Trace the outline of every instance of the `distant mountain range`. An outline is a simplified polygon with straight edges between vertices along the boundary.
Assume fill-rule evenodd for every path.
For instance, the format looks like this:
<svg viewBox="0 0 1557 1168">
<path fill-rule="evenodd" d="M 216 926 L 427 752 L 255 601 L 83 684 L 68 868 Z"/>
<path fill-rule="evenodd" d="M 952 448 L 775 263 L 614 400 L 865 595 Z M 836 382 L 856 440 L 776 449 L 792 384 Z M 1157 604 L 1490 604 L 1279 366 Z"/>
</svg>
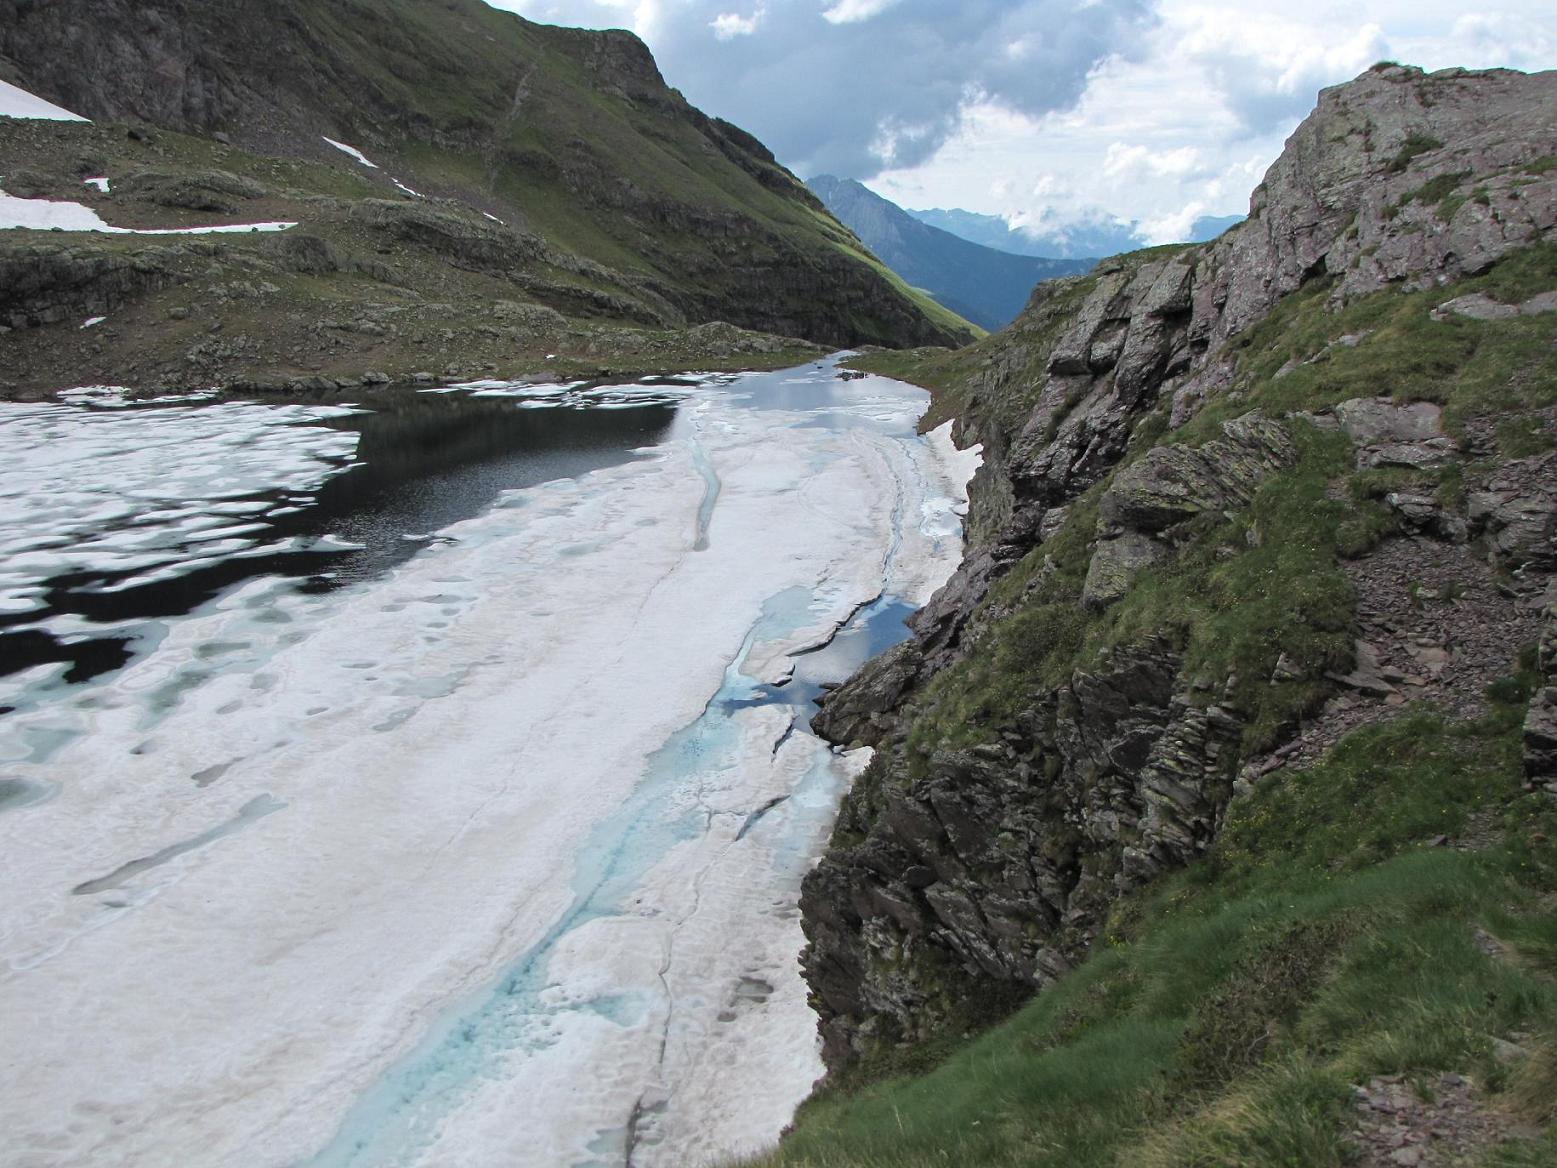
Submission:
<svg viewBox="0 0 1557 1168">
<path fill-rule="evenodd" d="M 1096 259 L 1083 257 L 1045 258 L 992 247 L 924 222 L 855 181 L 825 175 L 813 178 L 807 184 L 838 220 L 850 228 L 875 255 L 908 283 L 929 293 L 938 303 L 983 327 L 995 331 L 1011 321 L 1024 307 L 1035 285 L 1045 279 L 1089 271 Z"/>
<path fill-rule="evenodd" d="M 1107 218 L 1087 220 L 1062 226 L 1013 228 L 1004 218 L 957 209 L 908 210 L 909 215 L 923 223 L 985 247 L 1019 255 L 1072 259 L 1087 257 L 1099 258 L 1138 249 L 1148 245 L 1138 224 Z M 1204 216 L 1195 220 L 1183 242 L 1203 242 L 1214 238 L 1244 218 L 1240 215 L 1226 216 Z"/>
</svg>

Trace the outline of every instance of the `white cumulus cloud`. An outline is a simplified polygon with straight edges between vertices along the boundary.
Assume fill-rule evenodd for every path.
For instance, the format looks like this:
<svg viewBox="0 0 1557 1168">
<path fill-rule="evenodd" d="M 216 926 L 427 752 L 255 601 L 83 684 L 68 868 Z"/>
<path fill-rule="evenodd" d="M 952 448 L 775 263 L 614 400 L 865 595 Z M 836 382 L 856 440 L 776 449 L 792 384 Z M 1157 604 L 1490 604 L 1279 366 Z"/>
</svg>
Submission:
<svg viewBox="0 0 1557 1168">
<path fill-rule="evenodd" d="M 594 27 L 630 27 L 652 47 L 666 77 L 696 104 L 749 130 L 802 176 L 828 172 L 869 181 L 878 192 L 908 207 L 959 207 L 1024 223 L 1134 223 L 1152 239 L 1170 239 L 1196 217 L 1237 213 L 1321 88 L 1348 80 L 1383 57 L 1424 67 L 1557 68 L 1557 10 L 1549 0 L 1494 0 L 1470 13 L 1464 0 L 1267 0 L 892 0 L 488 0 L 534 19 Z"/>
<path fill-rule="evenodd" d="M 867 20 L 879 14 L 895 4 L 899 0 L 838 0 L 838 2 L 823 12 L 824 19 L 833 24 L 855 23 Z"/>
<path fill-rule="evenodd" d="M 766 14 L 764 8 L 760 6 L 748 15 L 731 12 L 718 14 L 710 24 L 717 40 L 723 41 L 742 36 L 749 36 L 756 32 Z"/>
</svg>

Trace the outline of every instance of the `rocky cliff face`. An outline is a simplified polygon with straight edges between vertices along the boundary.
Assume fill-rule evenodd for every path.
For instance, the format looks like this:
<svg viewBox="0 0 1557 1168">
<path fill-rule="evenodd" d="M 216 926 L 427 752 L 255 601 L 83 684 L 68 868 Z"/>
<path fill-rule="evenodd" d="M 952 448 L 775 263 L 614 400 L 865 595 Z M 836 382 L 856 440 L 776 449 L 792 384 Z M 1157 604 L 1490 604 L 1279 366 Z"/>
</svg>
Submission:
<svg viewBox="0 0 1557 1168">
<path fill-rule="evenodd" d="M 877 756 L 846 801 L 830 852 L 805 885 L 806 967 L 833 1068 L 933 1035 L 1061 975 L 1097 940 L 1120 896 L 1203 852 L 1240 789 L 1282 778 L 1349 728 L 1415 699 L 1467 716 L 1519 647 L 1537 639 L 1543 582 L 1557 565 L 1557 395 L 1549 381 L 1557 314 L 1557 75 L 1380 68 L 1323 95 L 1253 196 L 1249 221 L 1207 246 L 1142 252 L 1106 263 L 1088 278 L 1045 283 L 1011 329 L 924 373 L 957 416 L 960 440 L 984 443 L 985 464 L 973 482 L 964 567 L 913 622 L 915 638 L 830 695 L 815 725 L 837 741 L 876 745 Z M 1527 737 L 1533 775 L 1550 760 L 1550 691 L 1533 706 Z"/>
</svg>

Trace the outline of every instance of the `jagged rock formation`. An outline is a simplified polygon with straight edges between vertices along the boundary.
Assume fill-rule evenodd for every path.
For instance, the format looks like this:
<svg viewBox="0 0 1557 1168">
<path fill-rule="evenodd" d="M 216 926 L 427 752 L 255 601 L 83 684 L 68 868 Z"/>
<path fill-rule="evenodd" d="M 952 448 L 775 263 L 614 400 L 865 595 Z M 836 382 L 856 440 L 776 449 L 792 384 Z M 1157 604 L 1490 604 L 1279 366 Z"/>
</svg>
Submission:
<svg viewBox="0 0 1557 1168">
<path fill-rule="evenodd" d="M 1401 703 L 1403 684 L 1430 701 L 1440 676 L 1419 663 L 1411 674 L 1357 652 L 1350 614 L 1371 602 L 1369 573 L 1339 574 L 1333 559 L 1409 539 L 1488 559 L 1511 577 L 1512 601 L 1498 598 L 1489 572 L 1473 579 L 1492 599 L 1465 610 L 1511 623 L 1476 642 L 1483 669 L 1505 668 L 1557 549 L 1551 454 L 1515 457 L 1495 434 L 1501 416 L 1466 397 L 1441 410 L 1434 380 L 1349 395 L 1324 387 L 1321 373 L 1401 342 L 1336 327 L 1313 351 L 1264 368 L 1287 320 L 1319 333 L 1312 320 L 1414 289 L 1437 289 L 1557 237 L 1557 75 L 1380 67 L 1323 95 L 1253 196 L 1249 220 L 1206 246 L 1145 252 L 1105 262 L 1090 277 L 1043 284 L 1014 326 L 946 366 L 939 378 L 963 442 L 982 442 L 986 460 L 972 483 L 966 560 L 956 576 L 912 622 L 915 638 L 828 696 L 815 727 L 838 741 L 876 745 L 878 755 L 845 802 L 831 850 L 805 886 L 806 966 L 832 1067 L 929 1034 L 1060 975 L 1090 948 L 1117 897 L 1205 849 L 1235 793 L 1368 715 L 1359 702 Z M 1131 586 L 1145 572 L 1156 590 L 1221 588 L 1242 559 L 1290 538 L 1312 541 L 1314 570 L 1286 616 L 1273 604 L 1264 646 L 1235 653 L 1214 642 L 1234 633 L 1178 626 Z M 1266 529 L 1267 482 L 1335 517 L 1322 535 Z M 1545 305 L 1540 296 L 1490 312 L 1444 295 L 1412 319 L 1454 329 L 1453 320 L 1518 321 Z M 1530 757 L 1539 769 L 1549 756 L 1551 690 L 1531 708 Z M 1244 401 L 1277 402 L 1299 381 L 1319 408 L 1251 409 Z M 1551 408 L 1520 416 L 1532 433 L 1550 433 Z M 1283 620 L 1307 625 L 1287 650 L 1276 644 Z M 1515 338 L 1544 359 L 1532 327 Z M 1473 708 L 1478 695 L 1453 691 L 1454 708 Z"/>
</svg>

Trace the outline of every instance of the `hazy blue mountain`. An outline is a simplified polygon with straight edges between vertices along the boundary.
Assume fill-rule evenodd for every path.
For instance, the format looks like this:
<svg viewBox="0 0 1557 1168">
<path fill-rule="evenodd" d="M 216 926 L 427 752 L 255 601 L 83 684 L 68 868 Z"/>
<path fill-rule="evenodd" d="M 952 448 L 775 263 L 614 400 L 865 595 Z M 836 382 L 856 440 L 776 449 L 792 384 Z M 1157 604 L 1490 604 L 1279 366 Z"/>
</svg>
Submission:
<svg viewBox="0 0 1557 1168">
<path fill-rule="evenodd" d="M 1034 286 L 1044 279 L 1088 271 L 1095 261 L 1090 258 L 1048 258 L 1016 254 L 980 245 L 925 223 L 855 181 L 822 174 L 807 183 L 837 219 L 852 230 L 890 269 L 968 320 L 994 331 L 1010 322 L 1025 305 Z"/>
<path fill-rule="evenodd" d="M 1229 228 L 1243 221 L 1246 217 L 1242 215 L 1230 215 L 1226 216 L 1201 216 L 1193 222 L 1186 242 L 1205 242 L 1216 238 Z"/>
<path fill-rule="evenodd" d="M 1101 257 L 1138 249 L 1148 244 L 1136 223 L 1101 217 L 1053 227 L 1014 229 L 1002 217 L 954 209 L 909 210 L 910 215 L 921 222 L 982 246 L 1020 255 L 1068 258 Z M 1233 216 L 1203 216 L 1195 220 L 1184 242 L 1201 242 L 1214 238 L 1245 217 Z"/>
</svg>

